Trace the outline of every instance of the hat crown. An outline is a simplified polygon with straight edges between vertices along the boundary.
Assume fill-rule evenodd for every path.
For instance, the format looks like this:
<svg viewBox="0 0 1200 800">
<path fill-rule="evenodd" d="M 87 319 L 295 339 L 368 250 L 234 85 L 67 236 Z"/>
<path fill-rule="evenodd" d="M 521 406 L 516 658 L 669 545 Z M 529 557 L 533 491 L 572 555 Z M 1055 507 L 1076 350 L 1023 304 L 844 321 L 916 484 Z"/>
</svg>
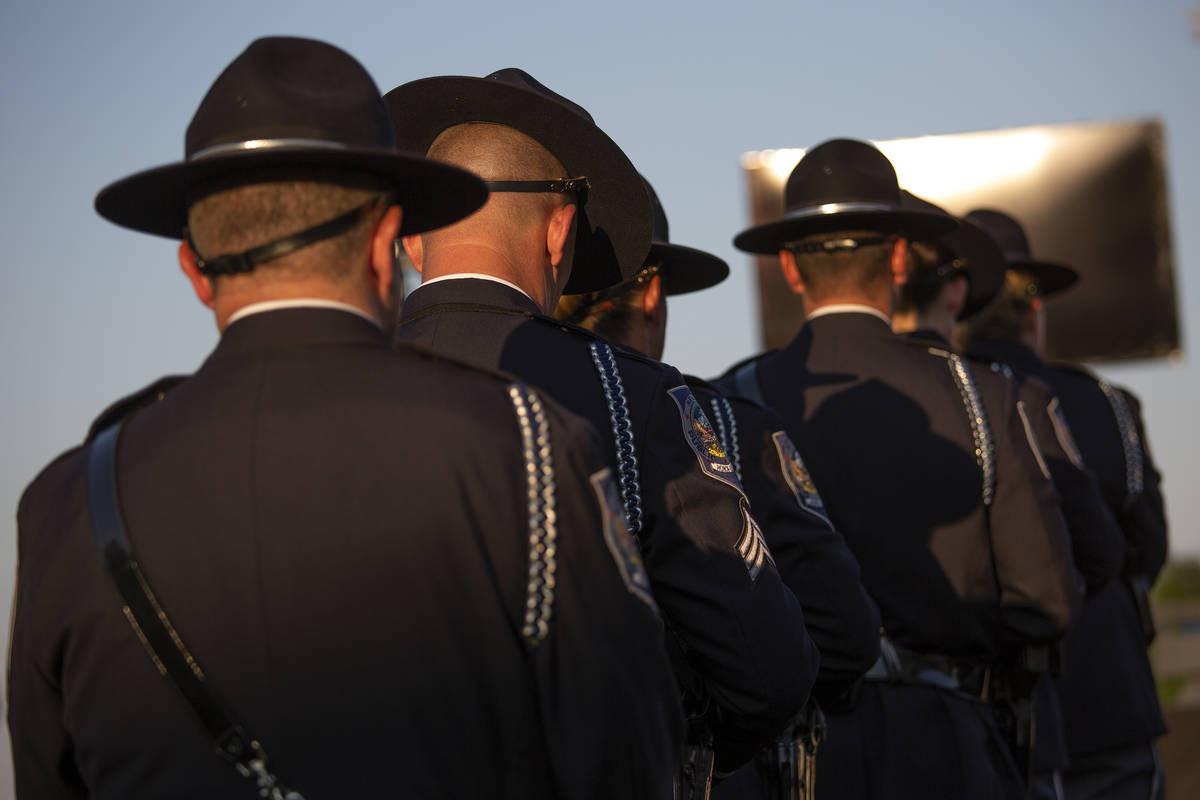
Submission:
<svg viewBox="0 0 1200 800">
<path fill-rule="evenodd" d="M 337 47 L 316 40 L 288 37 L 268 37 L 255 40 L 217 77 L 195 113 L 185 135 L 185 156 L 189 161 L 210 151 L 257 140 L 290 140 L 293 146 L 395 149 L 393 130 L 385 105 L 372 78 L 354 58 Z"/>
<path fill-rule="evenodd" d="M 652 233 L 652 241 L 656 243 L 669 243 L 669 229 L 665 211 L 653 187 L 645 177 L 641 176 L 652 205 L 653 222 Z"/>
<path fill-rule="evenodd" d="M 563 96 L 558 94 L 538 81 L 522 69 L 510 67 L 498 70 L 484 77 L 485 80 L 493 80 L 539 94 L 568 108 L 578 115 L 594 125 L 594 119 L 586 109 Z"/>
<path fill-rule="evenodd" d="M 790 212 L 829 204 L 850 203 L 870 203 L 896 207 L 900 206 L 900 191 L 895 170 L 886 156 L 871 144 L 851 139 L 834 139 L 821 144 L 806 153 L 790 174 L 785 187 L 785 211 Z"/>
<path fill-rule="evenodd" d="M 1026 235 L 1021 225 L 1011 216 L 1002 212 L 990 209 L 976 209 L 964 216 L 967 221 L 980 228 L 994 240 L 1004 254 L 1005 261 L 1011 263 L 1033 261 Z"/>
</svg>

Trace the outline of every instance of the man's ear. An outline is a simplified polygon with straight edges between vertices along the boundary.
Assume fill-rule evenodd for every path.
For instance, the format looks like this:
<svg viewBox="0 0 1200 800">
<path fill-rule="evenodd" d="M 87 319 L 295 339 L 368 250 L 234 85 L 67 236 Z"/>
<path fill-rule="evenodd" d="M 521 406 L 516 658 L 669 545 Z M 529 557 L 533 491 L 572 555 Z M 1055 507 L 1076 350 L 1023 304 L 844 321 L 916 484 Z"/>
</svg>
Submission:
<svg viewBox="0 0 1200 800">
<path fill-rule="evenodd" d="M 792 291 L 797 294 L 801 295 L 805 295 L 805 286 L 796 265 L 794 254 L 788 250 L 780 250 L 779 254 L 781 269 L 785 279 Z"/>
<path fill-rule="evenodd" d="M 654 319 L 658 316 L 660 309 L 662 297 L 662 283 L 660 274 L 655 274 L 648 281 L 642 294 L 642 310 L 646 318 L 650 319 Z"/>
<path fill-rule="evenodd" d="M 402 245 L 412 265 L 418 274 L 423 274 L 423 241 L 421 235 L 411 235 L 400 238 Z"/>
<path fill-rule="evenodd" d="M 966 275 L 960 274 L 952 279 L 948 285 L 948 299 L 951 309 L 957 314 L 961 312 L 965 305 L 969 294 L 969 280 Z"/>
<path fill-rule="evenodd" d="M 395 241 L 398 235 L 402 218 L 402 209 L 394 204 L 386 211 L 377 224 L 372 235 L 369 256 L 369 266 L 375 291 L 386 309 L 392 304 L 392 281 L 400 279 L 395 270 L 394 251 Z"/>
<path fill-rule="evenodd" d="M 187 242 L 183 241 L 179 244 L 178 258 L 181 269 L 192 285 L 195 294 L 201 303 L 211 310 L 214 306 L 214 293 L 211 280 L 200 271 L 197 265 L 196 257 Z"/>
<path fill-rule="evenodd" d="M 572 203 L 563 206 L 553 211 L 547 229 L 546 247 L 551 266 L 556 268 L 562 263 L 565 249 L 572 230 L 572 225 L 577 209 L 576 205 Z"/>
<path fill-rule="evenodd" d="M 893 285 L 897 287 L 902 286 L 907 280 L 908 271 L 907 256 L 908 250 L 907 239 L 898 236 L 893 243 L 890 257 L 889 266 Z"/>
</svg>

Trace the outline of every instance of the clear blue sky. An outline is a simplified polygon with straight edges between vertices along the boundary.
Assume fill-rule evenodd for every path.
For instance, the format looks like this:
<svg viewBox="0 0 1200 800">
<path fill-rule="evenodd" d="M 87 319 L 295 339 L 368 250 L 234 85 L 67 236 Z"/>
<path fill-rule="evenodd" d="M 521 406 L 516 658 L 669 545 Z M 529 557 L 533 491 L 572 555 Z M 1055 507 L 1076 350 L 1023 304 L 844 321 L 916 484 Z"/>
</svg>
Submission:
<svg viewBox="0 0 1200 800">
<path fill-rule="evenodd" d="M 1150 362 L 1102 370 L 1141 394 L 1166 487 L 1175 551 L 1200 552 L 1200 494 L 1192 490 L 1200 435 L 1193 411 L 1200 383 L 1193 359 L 1200 284 L 1193 270 L 1200 257 L 1200 99 L 1196 92 L 1200 52 L 1189 16 L 1200 2 L 1121 2 L 695 3 L 467 3 L 163 2 L 82 3 L 57 0 L 7 0 L 0 12 L 0 238 L 6 263 L 0 322 L 0 509 L 0 597 L 8 598 L 15 554 L 13 515 L 21 489 L 54 454 L 79 441 L 101 407 L 162 374 L 192 371 L 215 342 L 215 329 L 176 269 L 173 243 L 115 228 L 93 214 L 92 199 L 101 186 L 132 171 L 179 159 L 186 122 L 216 74 L 257 35 L 284 34 L 323 38 L 358 56 L 384 91 L 407 80 L 438 74 L 482 75 L 504 66 L 521 66 L 559 92 L 584 105 L 654 183 L 670 217 L 673 241 L 713 251 L 730 261 L 735 275 L 720 288 L 673 302 L 666 357 L 686 371 L 709 375 L 756 349 L 757 333 L 749 260 L 729 245 L 748 217 L 739 157 L 745 150 L 808 146 L 837 135 L 881 139 L 1079 120 L 1159 116 L 1166 127 L 1176 274 L 1186 353 L 1179 363 Z M 0 798 L 8 791 L 6 747 L 0 757 Z"/>
</svg>

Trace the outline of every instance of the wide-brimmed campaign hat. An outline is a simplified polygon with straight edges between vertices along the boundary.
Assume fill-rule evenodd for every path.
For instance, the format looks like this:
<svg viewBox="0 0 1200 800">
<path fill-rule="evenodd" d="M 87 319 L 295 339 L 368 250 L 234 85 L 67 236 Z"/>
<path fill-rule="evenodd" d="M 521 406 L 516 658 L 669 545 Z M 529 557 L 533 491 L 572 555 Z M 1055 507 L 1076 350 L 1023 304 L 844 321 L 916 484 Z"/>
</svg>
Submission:
<svg viewBox="0 0 1200 800">
<path fill-rule="evenodd" d="M 663 278 L 666 295 L 678 295 L 705 289 L 720 283 L 729 275 L 729 268 L 725 260 L 701 250 L 671 243 L 667 219 L 662 204 L 650 183 L 643 178 L 653 209 L 653 234 L 649 253 L 646 259 L 647 264 L 657 264 Z"/>
<path fill-rule="evenodd" d="M 945 278 L 957 273 L 965 275 L 968 281 L 968 294 L 958 319 L 966 319 L 985 307 L 1003 287 L 1006 264 L 999 246 L 983 229 L 965 219 L 955 218 L 958 224 L 955 229 L 939 237 L 933 242 L 949 256 L 947 262 L 934 266 L 940 277 Z M 901 206 L 908 209 L 921 209 L 950 216 L 945 210 L 905 190 L 901 190 Z"/>
<path fill-rule="evenodd" d="M 1007 268 L 1034 278 L 1038 295 L 1045 297 L 1065 290 L 1078 280 L 1079 274 L 1075 269 L 1062 264 L 1033 259 L 1025 232 L 1018 221 L 1006 213 L 991 209 L 977 209 L 968 213 L 964 219 L 984 230 L 998 245 L 1002 252 Z"/>
<path fill-rule="evenodd" d="M 114 223 L 151 234 L 182 239 L 189 205 L 212 190 L 261 181 L 359 175 L 391 191 L 404 210 L 401 233 L 412 234 L 447 225 L 472 213 L 487 201 L 487 187 L 469 172 L 397 150 L 387 110 L 371 77 L 353 57 L 328 43 L 301 38 L 271 37 L 256 40 L 219 75 L 198 107 L 185 135 L 185 160 L 136 173 L 104 188 L 95 199 L 96 211 Z"/>
<path fill-rule="evenodd" d="M 810 235 L 829 232 L 862 230 L 901 235 L 914 239 L 930 238 L 952 230 L 957 223 L 946 215 L 903 208 L 895 170 L 887 157 L 871 144 L 851 139 L 834 139 L 823 143 L 808 151 L 792 171 L 785 186 L 785 214 L 779 219 L 747 229 L 735 237 L 734 246 L 744 251 L 766 255 L 778 253 L 786 244 Z"/>
<path fill-rule="evenodd" d="M 573 266 L 565 293 L 583 293 L 616 285 L 632 277 L 642 268 L 651 240 L 651 204 L 636 169 L 617 144 L 597 126 L 588 111 L 554 92 L 520 69 L 506 68 L 484 77 L 448 76 L 426 78 L 401 85 L 384 95 L 395 122 L 396 138 L 402 148 L 424 153 L 442 131 L 460 124 L 475 122 L 501 124 L 520 131 L 546 148 L 567 169 L 568 176 L 544 176 L 548 179 L 586 177 L 589 186 L 578 208 Z"/>
</svg>

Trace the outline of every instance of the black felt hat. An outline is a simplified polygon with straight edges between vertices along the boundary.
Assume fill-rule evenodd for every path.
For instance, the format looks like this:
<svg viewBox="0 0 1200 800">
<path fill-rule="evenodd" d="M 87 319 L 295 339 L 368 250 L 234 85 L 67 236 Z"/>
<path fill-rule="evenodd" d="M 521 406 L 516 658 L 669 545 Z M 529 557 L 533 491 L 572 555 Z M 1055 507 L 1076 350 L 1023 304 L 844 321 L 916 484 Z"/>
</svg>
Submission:
<svg viewBox="0 0 1200 800">
<path fill-rule="evenodd" d="M 960 271 L 968 280 L 968 296 L 958 319 L 966 319 L 985 307 L 1003 287 L 1006 266 L 1000 247 L 983 229 L 965 219 L 956 219 L 958 226 L 954 230 L 937 238 L 936 243 L 948 252 L 949 262 L 935 266 L 939 270 L 946 270 L 945 275 Z M 901 190 L 901 206 L 908 209 L 922 209 L 951 216 L 938 206 L 914 195 L 905 190 Z"/>
<path fill-rule="evenodd" d="M 310 39 L 271 37 L 256 40 L 219 75 L 198 107 L 185 136 L 185 160 L 137 173 L 105 187 L 95 199 L 96 210 L 110 221 L 135 230 L 181 239 L 189 205 L 210 190 L 262 180 L 344 175 L 364 176 L 393 192 L 404 211 L 401 233 L 411 234 L 447 225 L 472 213 L 487 201 L 487 187 L 469 172 L 397 150 L 387 110 L 371 77 L 353 57 L 331 45 Z"/>
<path fill-rule="evenodd" d="M 722 282 L 729 274 L 729 267 L 725 261 L 713 255 L 701 250 L 670 243 L 668 224 L 665 212 L 653 187 L 642 177 L 653 208 L 653 235 L 647 262 L 661 264 L 660 273 L 664 276 L 665 292 L 668 296 L 684 294 L 708 288 Z"/>
<path fill-rule="evenodd" d="M 734 246 L 744 251 L 766 255 L 776 254 L 785 244 L 813 234 L 841 231 L 863 230 L 898 234 L 914 239 L 930 238 L 954 229 L 954 220 L 946 215 L 902 208 L 896 173 L 888 158 L 871 144 L 851 139 L 834 139 L 821 144 L 806 153 L 790 174 L 785 187 L 785 214 L 780 219 L 747 229 L 735 237 Z"/>
<path fill-rule="evenodd" d="M 1037 283 L 1037 293 L 1044 297 L 1058 293 L 1068 288 L 1078 280 L 1080 274 L 1073 268 L 1057 263 L 1035 260 L 1031 253 L 1027 238 L 1020 223 L 1008 214 L 993 209 L 977 209 L 968 213 L 964 219 L 984 230 L 1000 247 L 1008 269 L 1029 275 Z"/>
<path fill-rule="evenodd" d="M 384 95 L 394 120 L 397 140 L 402 148 L 424 153 L 443 130 L 469 122 L 498 123 L 518 130 L 544 146 L 570 174 L 545 178 L 587 177 L 589 184 L 585 201 L 578 210 L 573 268 L 564 293 L 580 293 L 598 290 L 621 283 L 641 271 L 651 240 L 651 205 L 638 172 L 620 148 L 595 123 L 586 110 L 554 92 L 520 69 L 506 68 L 482 78 L 463 76 L 445 76 L 422 79 L 401 85 Z"/>
</svg>

